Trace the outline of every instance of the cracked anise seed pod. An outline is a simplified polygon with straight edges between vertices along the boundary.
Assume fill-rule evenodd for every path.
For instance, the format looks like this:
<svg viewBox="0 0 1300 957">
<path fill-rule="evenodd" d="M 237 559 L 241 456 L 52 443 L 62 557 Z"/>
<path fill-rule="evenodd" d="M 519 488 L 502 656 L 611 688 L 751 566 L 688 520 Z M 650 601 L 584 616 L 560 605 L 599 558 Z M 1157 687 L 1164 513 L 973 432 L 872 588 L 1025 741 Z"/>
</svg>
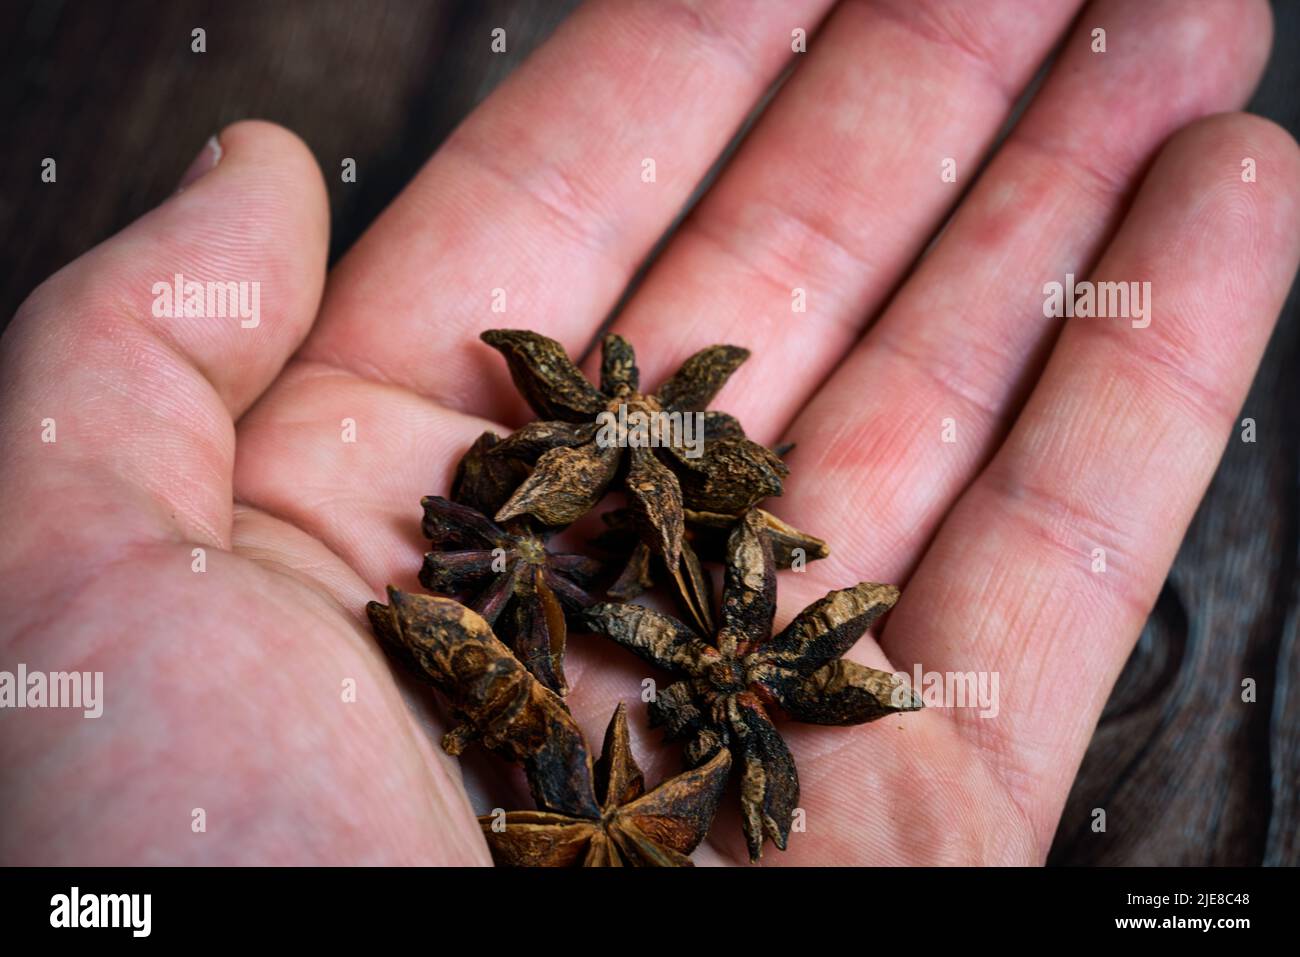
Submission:
<svg viewBox="0 0 1300 957">
<path fill-rule="evenodd" d="M 782 632 L 772 635 L 776 603 L 776 567 L 771 536 L 764 531 L 762 516 L 751 510 L 729 538 L 721 626 L 712 645 L 676 619 L 637 605 L 603 603 L 589 608 L 582 618 L 592 631 L 610 637 L 652 663 L 682 677 L 659 693 L 649 707 L 651 725 L 664 726 L 670 739 L 685 739 L 687 765 L 700 766 L 722 749 L 730 749 L 741 772 L 742 823 L 752 861 L 760 858 L 765 837 L 784 850 L 800 792 L 795 762 L 768 713 L 773 706 L 795 720 L 817 724 L 848 725 L 869 722 L 894 712 L 920 709 L 922 701 L 894 675 L 841 659 L 870 625 L 898 599 L 897 588 L 869 582 L 832 592 L 803 610 Z"/>
<path fill-rule="evenodd" d="M 595 783 L 600 806 L 598 812 L 576 815 L 542 811 L 515 811 L 478 818 L 496 863 L 512 866 L 692 866 L 689 855 L 704 838 L 716 812 L 730 769 L 730 754 L 721 750 L 702 766 L 671 778 L 646 794 L 643 775 L 632 754 L 624 704 L 619 704 L 606 731 L 602 756 L 595 769 Z"/>
<path fill-rule="evenodd" d="M 474 739 L 502 757 L 523 764 L 535 804 L 544 811 L 583 817 L 601 814 L 592 782 L 591 759 L 578 726 L 561 698 L 542 685 L 514 656 L 479 615 L 449 598 L 403 593 L 390 586 L 388 605 L 370 601 L 366 612 L 378 636 L 398 655 L 415 666 L 445 695 L 459 724 L 445 735 L 441 744 L 447 753 L 459 756 Z"/>
</svg>

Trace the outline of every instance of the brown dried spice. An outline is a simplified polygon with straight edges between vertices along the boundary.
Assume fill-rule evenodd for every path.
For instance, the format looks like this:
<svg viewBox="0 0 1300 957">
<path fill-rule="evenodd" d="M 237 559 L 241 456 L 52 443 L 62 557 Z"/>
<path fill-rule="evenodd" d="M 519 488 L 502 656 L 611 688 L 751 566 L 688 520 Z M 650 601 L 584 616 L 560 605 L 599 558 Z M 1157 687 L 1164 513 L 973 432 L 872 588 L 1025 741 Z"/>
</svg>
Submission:
<svg viewBox="0 0 1300 957">
<path fill-rule="evenodd" d="M 702 569 L 701 560 L 725 562 L 727 539 L 739 520 L 737 516 L 683 509 L 686 533 L 683 543 L 683 567 L 689 594 L 678 593 L 679 601 L 694 626 L 704 635 L 715 631 L 712 614 L 712 581 Z M 628 509 L 617 509 L 601 514 L 608 530 L 596 538 L 594 544 L 610 552 L 629 556 L 619 577 L 607 590 L 608 596 L 618 601 L 631 601 L 654 585 L 658 560 L 638 536 L 634 517 Z M 754 509 L 773 546 L 774 559 L 778 568 L 787 569 L 799 563 L 826 558 L 830 553 L 825 541 L 802 532 L 763 509 Z"/>
<path fill-rule="evenodd" d="M 525 518 L 502 527 L 474 509 L 436 496 L 422 498 L 423 514 L 422 531 L 436 549 L 426 554 L 419 578 L 424 588 L 460 599 L 485 618 L 513 648 L 517 656 L 546 687 L 563 694 L 566 687 L 562 664 L 567 634 L 566 613 L 575 613 L 596 601 L 590 592 L 603 574 L 603 564 L 583 555 L 552 553 L 545 548 L 546 533 L 532 530 Z"/>
<path fill-rule="evenodd" d="M 489 516 L 494 515 L 528 476 L 529 468 L 524 462 L 505 456 L 496 456 L 489 454 L 501 441 L 500 436 L 485 430 L 460 460 L 452 483 L 450 499 L 459 504 L 467 505 Z"/>
<path fill-rule="evenodd" d="M 646 794 L 643 775 L 631 752 L 625 705 L 619 704 L 606 731 L 602 756 L 596 767 L 596 784 L 600 805 L 598 813 L 575 815 L 542 811 L 511 811 L 504 816 L 484 815 L 478 820 L 496 863 L 511 866 L 692 866 L 689 855 L 704 838 L 716 812 L 730 769 L 730 754 L 723 749 L 702 766 L 672 778 Z"/>
<path fill-rule="evenodd" d="M 535 803 L 541 810 L 580 817 L 599 816 L 600 810 L 592 784 L 591 760 L 578 726 L 560 697 L 542 685 L 494 634 L 481 615 L 448 598 L 404 593 L 390 586 L 388 605 L 370 601 L 366 610 L 376 632 L 397 655 L 420 669 L 448 699 L 458 724 L 443 737 L 442 746 L 447 753 L 458 756 L 475 739 L 497 754 L 523 765 Z"/>
<path fill-rule="evenodd" d="M 664 562 L 687 600 L 706 607 L 697 591 L 696 569 L 683 564 L 684 507 L 710 512 L 738 514 L 768 496 L 780 494 L 787 468 L 771 451 L 747 439 L 735 418 L 704 408 L 749 353 L 739 347 L 716 345 L 693 355 L 654 393 L 639 392 L 639 374 L 631 345 L 615 334 L 604 339 L 600 389 L 593 388 L 556 341 L 525 330 L 488 330 L 481 338 L 503 354 L 519 391 L 543 420 L 521 428 L 487 453 L 534 463 L 530 474 L 495 516 L 499 523 L 526 514 L 547 525 L 567 525 L 591 510 L 620 477 L 643 540 Z M 694 459 L 677 443 L 654 448 L 628 441 L 628 434 L 619 434 L 616 441 L 602 441 L 603 412 L 617 417 L 622 409 L 625 422 L 635 414 L 700 414 L 702 418 L 702 454 Z"/>
<path fill-rule="evenodd" d="M 764 518 L 751 510 L 729 538 L 721 627 L 712 646 L 673 618 L 636 605 L 602 603 L 591 608 L 582 617 L 591 630 L 610 637 L 652 663 L 683 677 L 659 693 L 649 707 L 652 726 L 665 726 L 669 739 L 686 739 L 687 766 L 701 766 L 721 750 L 730 749 L 741 770 L 742 823 L 751 860 L 759 860 L 765 837 L 784 850 L 799 794 L 799 784 L 794 760 L 767 712 L 775 705 L 793 719 L 816 724 L 847 725 L 869 722 L 894 712 L 921 709 L 921 699 L 891 674 L 841 659 L 878 616 L 894 605 L 899 593 L 894 586 L 867 582 L 833 592 L 804 609 L 780 634 L 771 635 L 776 607 L 776 567 L 771 536 L 764 531 Z"/>
</svg>

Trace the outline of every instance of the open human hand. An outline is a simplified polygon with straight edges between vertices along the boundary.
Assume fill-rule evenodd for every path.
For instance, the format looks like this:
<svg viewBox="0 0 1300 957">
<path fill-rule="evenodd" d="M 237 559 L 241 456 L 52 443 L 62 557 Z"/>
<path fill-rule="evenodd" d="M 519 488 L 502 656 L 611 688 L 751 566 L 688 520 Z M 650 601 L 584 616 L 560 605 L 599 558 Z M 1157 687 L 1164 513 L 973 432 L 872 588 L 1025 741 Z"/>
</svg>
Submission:
<svg viewBox="0 0 1300 957">
<path fill-rule="evenodd" d="M 717 401 L 759 442 L 795 441 L 784 498 L 768 505 L 793 524 L 833 541 L 832 557 L 780 578 L 778 625 L 825 592 L 867 579 L 905 587 L 878 640 L 863 638 L 848 657 L 886 670 L 998 674 L 998 715 L 940 707 L 850 730 L 782 725 L 801 772 L 806 829 L 767 864 L 1041 863 L 1103 703 L 1140 630 L 1221 454 L 1300 258 L 1300 153 L 1286 132 L 1240 109 L 1270 48 L 1269 12 L 1263 1 L 1102 0 L 590 2 L 466 121 L 327 278 L 326 196 L 315 160 L 293 135 L 265 123 L 236 123 L 199 156 L 182 191 L 36 289 L 5 333 L 0 361 L 0 495 L 8 512 L 0 572 L 0 669 L 104 672 L 103 716 L 67 710 L 6 710 L 0 718 L 0 859 L 8 863 L 472 863 L 489 861 L 457 763 L 437 750 L 437 716 L 411 699 L 365 624 L 364 605 L 389 583 L 417 589 L 419 497 L 446 489 L 457 456 L 485 429 L 519 425 L 526 413 L 480 330 L 498 325 L 536 329 L 580 354 L 728 140 L 793 55 L 798 66 L 614 321 L 653 385 L 698 347 L 725 341 L 754 350 Z M 569 648 L 570 707 L 593 741 L 618 700 L 634 698 L 646 666 L 608 643 L 576 637 Z M 1067 277 L 1151 285 L 1143 318 L 1044 318 L 1044 285 Z M 179 274 L 194 282 L 259 282 L 258 320 L 154 315 L 155 286 Z M 996 139 L 1017 96 L 1067 30 L 1057 63 L 1005 141 Z M 704 863 L 746 859 L 732 811 L 695 856 Z M 653 782 L 676 768 L 673 748 L 644 763 Z M 640 725 L 636 750 L 643 759 L 658 741 Z"/>
</svg>

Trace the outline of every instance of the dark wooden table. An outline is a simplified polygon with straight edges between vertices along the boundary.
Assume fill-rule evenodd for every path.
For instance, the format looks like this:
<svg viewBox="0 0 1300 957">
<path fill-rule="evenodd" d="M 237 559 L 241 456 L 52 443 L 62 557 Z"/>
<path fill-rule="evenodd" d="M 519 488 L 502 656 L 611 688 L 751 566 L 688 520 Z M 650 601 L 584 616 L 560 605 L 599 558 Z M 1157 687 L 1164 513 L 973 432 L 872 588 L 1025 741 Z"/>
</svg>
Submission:
<svg viewBox="0 0 1300 957">
<path fill-rule="evenodd" d="M 371 0 L 76 2 L 4 2 L 0 112 L 6 142 L 0 160 L 0 227 L 7 238 L 7 267 L 0 279 L 0 316 L 4 322 L 39 281 L 165 198 L 205 139 L 231 121 L 252 116 L 278 121 L 302 135 L 328 173 L 349 155 L 366 174 L 353 186 L 329 175 L 333 258 L 349 246 L 460 119 L 565 16 L 573 0 L 378 2 Z M 1232 441 L 1146 629 L 1109 701 L 1066 808 L 1050 859 L 1054 864 L 1300 864 L 1300 644 L 1297 640 L 1297 515 L 1300 313 L 1294 289 L 1242 414 L 1257 421 L 1258 442 Z M 1300 123 L 1300 2 L 1277 0 L 1274 56 L 1251 108 L 1297 133 Z M 494 26 L 508 28 L 510 53 L 489 57 L 484 39 Z M 39 163 L 46 155 L 59 158 L 58 188 L 39 182 Z M 200 58 L 188 52 L 193 27 L 207 29 L 209 51 Z M 1092 808 L 1107 810 L 1107 831 L 1092 832 Z M 1241 683 L 1249 677 L 1258 689 L 1255 703 L 1242 702 Z"/>
</svg>

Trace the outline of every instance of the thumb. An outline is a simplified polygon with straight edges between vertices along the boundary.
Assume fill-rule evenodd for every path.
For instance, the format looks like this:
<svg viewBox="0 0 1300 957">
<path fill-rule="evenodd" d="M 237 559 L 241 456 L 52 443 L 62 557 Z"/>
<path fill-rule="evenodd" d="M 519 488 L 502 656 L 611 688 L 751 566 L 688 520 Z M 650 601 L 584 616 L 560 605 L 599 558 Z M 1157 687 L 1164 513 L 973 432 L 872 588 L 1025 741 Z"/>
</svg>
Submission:
<svg viewBox="0 0 1300 957">
<path fill-rule="evenodd" d="M 0 438 L 7 452 L 0 464 L 0 497 L 24 522 L 11 523 L 0 568 L 0 600 L 28 595 L 42 584 L 32 576 L 76 573 L 52 564 L 85 564 L 89 552 L 115 551 L 135 542 L 178 539 L 227 548 L 231 529 L 234 420 L 268 386 L 311 326 L 321 296 L 327 255 L 328 213 L 321 175 L 305 144 L 284 129 L 259 121 L 231 125 L 201 150 L 178 192 L 145 216 L 55 274 L 27 299 L 0 340 Z"/>
</svg>

